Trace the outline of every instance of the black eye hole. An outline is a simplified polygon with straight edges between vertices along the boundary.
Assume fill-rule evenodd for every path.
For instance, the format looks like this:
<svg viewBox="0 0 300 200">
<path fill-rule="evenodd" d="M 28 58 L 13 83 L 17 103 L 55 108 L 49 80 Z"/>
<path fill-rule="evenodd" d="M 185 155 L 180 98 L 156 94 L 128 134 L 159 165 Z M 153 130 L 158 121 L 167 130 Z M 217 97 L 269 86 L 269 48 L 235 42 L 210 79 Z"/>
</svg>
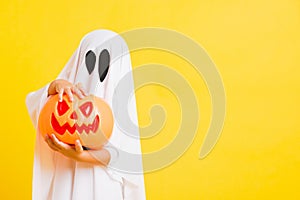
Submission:
<svg viewBox="0 0 300 200">
<path fill-rule="evenodd" d="M 90 75 L 92 73 L 95 67 L 96 57 L 95 53 L 91 50 L 87 52 L 85 58 L 85 62 L 87 69 Z"/>
<path fill-rule="evenodd" d="M 100 54 L 99 59 L 99 69 L 98 71 L 99 73 L 100 80 L 102 83 L 105 78 L 108 72 L 110 60 L 110 55 L 108 51 L 109 50 L 104 49 Z"/>
</svg>

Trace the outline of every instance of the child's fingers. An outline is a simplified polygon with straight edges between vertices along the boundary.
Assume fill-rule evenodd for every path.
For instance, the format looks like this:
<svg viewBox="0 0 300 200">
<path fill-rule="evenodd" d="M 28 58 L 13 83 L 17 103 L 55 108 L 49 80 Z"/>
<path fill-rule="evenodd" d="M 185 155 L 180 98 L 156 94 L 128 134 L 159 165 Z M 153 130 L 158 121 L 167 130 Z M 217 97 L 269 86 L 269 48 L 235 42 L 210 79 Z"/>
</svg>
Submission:
<svg viewBox="0 0 300 200">
<path fill-rule="evenodd" d="M 73 102 L 73 95 L 71 90 L 70 87 L 66 87 L 65 90 L 65 92 L 68 96 L 71 102 L 72 100 Z"/>
<path fill-rule="evenodd" d="M 52 141 L 49 137 L 50 136 L 46 135 L 45 140 L 50 148 L 55 151 L 59 151 L 59 148 L 54 145 Z"/>
<path fill-rule="evenodd" d="M 61 88 L 58 93 L 59 98 L 59 102 L 62 102 L 64 90 L 64 88 Z"/>
<path fill-rule="evenodd" d="M 76 94 L 78 97 L 82 99 L 83 97 L 84 99 L 84 96 L 82 92 L 76 87 L 74 87 L 76 86 L 72 87 L 72 92 Z"/>
<path fill-rule="evenodd" d="M 83 148 L 79 140 L 76 140 L 75 145 L 76 152 L 80 153 L 83 152 Z"/>
<path fill-rule="evenodd" d="M 82 83 L 77 83 L 76 86 L 81 92 L 84 96 L 87 96 L 87 92 L 86 94 L 84 87 L 83 89 Z"/>
<path fill-rule="evenodd" d="M 58 148 L 62 150 L 65 149 L 67 149 L 67 146 L 65 145 L 68 145 L 58 140 L 54 134 L 52 134 L 51 137 L 53 144 Z"/>
</svg>

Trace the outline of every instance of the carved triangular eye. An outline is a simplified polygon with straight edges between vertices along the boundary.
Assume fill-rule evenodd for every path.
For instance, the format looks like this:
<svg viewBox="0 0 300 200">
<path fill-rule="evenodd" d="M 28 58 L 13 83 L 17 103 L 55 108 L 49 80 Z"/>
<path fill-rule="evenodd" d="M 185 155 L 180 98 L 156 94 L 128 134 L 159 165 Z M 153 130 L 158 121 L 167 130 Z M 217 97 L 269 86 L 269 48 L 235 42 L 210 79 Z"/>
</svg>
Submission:
<svg viewBox="0 0 300 200">
<path fill-rule="evenodd" d="M 93 109 L 93 105 L 92 102 L 87 102 L 85 103 L 79 107 L 80 110 L 85 117 L 88 117 L 91 113 Z"/>
<path fill-rule="evenodd" d="M 102 83 L 105 78 L 108 72 L 110 61 L 110 55 L 108 51 L 109 50 L 104 49 L 100 54 L 99 59 L 99 67 L 98 71 L 100 80 Z"/>
<path fill-rule="evenodd" d="M 91 50 L 87 52 L 85 58 L 85 63 L 89 74 L 91 74 L 93 71 L 95 67 L 96 60 L 96 56 L 94 52 Z"/>
<path fill-rule="evenodd" d="M 58 102 L 57 107 L 58 115 L 61 116 L 66 113 L 69 109 L 70 108 L 64 99 L 62 102 Z"/>
</svg>

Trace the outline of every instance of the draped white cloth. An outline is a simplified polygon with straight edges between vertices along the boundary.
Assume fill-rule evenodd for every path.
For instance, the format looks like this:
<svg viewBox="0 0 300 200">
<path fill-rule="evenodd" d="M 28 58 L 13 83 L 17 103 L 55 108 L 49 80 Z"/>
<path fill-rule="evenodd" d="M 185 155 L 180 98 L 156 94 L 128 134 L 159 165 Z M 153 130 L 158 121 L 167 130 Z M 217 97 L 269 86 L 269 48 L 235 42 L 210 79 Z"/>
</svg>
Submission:
<svg viewBox="0 0 300 200">
<path fill-rule="evenodd" d="M 32 200 L 76 200 L 117 200 L 121 199 L 130 200 L 141 200 L 145 199 L 144 178 L 142 173 L 129 173 L 129 171 L 134 172 L 142 172 L 142 162 L 136 106 L 136 100 L 133 92 L 129 99 L 126 93 L 116 89 L 121 79 L 126 75 L 127 79 L 121 83 L 123 88 L 130 91 L 134 91 L 131 62 L 130 57 L 126 43 L 118 34 L 108 30 L 97 30 L 87 34 L 81 41 L 79 46 L 57 78 L 67 80 L 75 84 L 81 82 L 86 90 L 88 94 L 92 94 L 106 100 L 113 110 L 115 121 L 113 132 L 108 144 L 106 146 L 111 154 L 112 159 L 107 167 L 103 167 L 86 163 L 74 161 L 50 149 L 39 132 L 37 127 L 39 114 L 44 105 L 47 100 L 47 93 L 49 84 L 35 92 L 28 94 L 26 101 L 27 108 L 35 128 L 37 131 L 34 158 L 33 181 Z M 110 63 L 107 74 L 104 80 L 100 82 L 99 67 L 99 62 L 101 52 L 106 49 L 109 53 L 110 57 Z M 118 125 L 115 114 L 125 111 L 119 109 L 125 109 L 132 123 L 136 125 L 131 128 L 129 134 L 125 134 L 125 129 Z M 96 57 L 94 69 L 90 68 L 88 71 L 86 56 L 88 51 L 92 51 Z M 129 159 L 121 157 L 127 153 L 130 154 Z M 120 106 L 124 100 L 127 108 Z M 131 171 L 130 166 L 133 166 Z"/>
</svg>

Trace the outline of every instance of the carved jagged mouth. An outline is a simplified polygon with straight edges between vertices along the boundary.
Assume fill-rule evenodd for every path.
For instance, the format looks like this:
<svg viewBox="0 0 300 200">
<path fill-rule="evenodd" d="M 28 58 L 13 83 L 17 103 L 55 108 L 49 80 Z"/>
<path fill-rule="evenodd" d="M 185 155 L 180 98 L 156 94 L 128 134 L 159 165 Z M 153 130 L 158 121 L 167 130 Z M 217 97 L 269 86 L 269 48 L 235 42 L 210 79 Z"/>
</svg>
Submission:
<svg viewBox="0 0 300 200">
<path fill-rule="evenodd" d="M 66 123 L 61 126 L 57 120 L 54 114 L 55 113 L 52 113 L 51 122 L 51 124 L 53 128 L 58 134 L 63 135 L 67 130 L 70 134 L 74 134 L 75 132 L 76 131 L 81 134 L 84 130 L 87 134 L 91 132 L 95 133 L 97 131 L 99 124 L 99 115 L 96 115 L 92 124 L 88 124 L 88 125 L 83 124 L 80 126 L 76 123 L 72 126 L 69 125 L 69 123 Z"/>
</svg>

